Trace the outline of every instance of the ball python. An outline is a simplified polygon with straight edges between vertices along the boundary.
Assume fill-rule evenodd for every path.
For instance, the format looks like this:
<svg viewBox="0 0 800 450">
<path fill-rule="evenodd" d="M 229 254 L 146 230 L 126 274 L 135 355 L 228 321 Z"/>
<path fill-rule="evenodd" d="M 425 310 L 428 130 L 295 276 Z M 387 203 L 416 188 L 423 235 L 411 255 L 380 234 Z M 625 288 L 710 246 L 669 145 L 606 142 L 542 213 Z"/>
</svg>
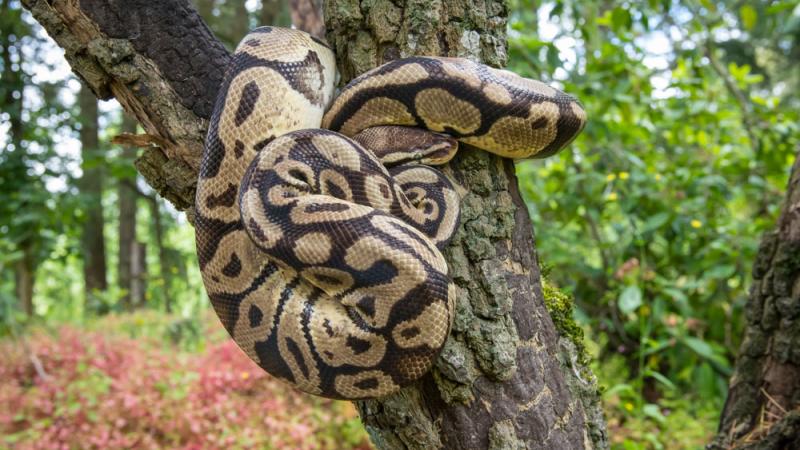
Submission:
<svg viewBox="0 0 800 450">
<path fill-rule="evenodd" d="M 419 378 L 430 369 L 447 338 L 455 311 L 455 288 L 441 252 L 459 224 L 459 197 L 446 177 L 429 165 L 444 164 L 454 155 L 460 142 L 514 159 L 551 155 L 567 145 L 581 130 L 587 117 L 577 100 L 542 83 L 459 58 L 413 57 L 391 61 L 354 79 L 334 99 L 335 59 L 332 50 L 323 42 L 300 31 L 262 26 L 250 32 L 236 49 L 223 80 L 211 118 L 197 186 L 195 210 L 196 245 L 204 286 L 223 325 L 243 351 L 267 372 L 305 392 L 330 398 L 361 399 L 387 395 Z"/>
</svg>

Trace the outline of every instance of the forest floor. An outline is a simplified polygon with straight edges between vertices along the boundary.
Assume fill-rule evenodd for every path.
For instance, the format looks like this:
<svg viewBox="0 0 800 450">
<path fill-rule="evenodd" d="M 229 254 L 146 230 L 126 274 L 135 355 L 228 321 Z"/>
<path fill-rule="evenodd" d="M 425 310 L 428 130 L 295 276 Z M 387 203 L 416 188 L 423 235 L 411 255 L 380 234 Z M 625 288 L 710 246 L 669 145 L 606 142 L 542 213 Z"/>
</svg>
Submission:
<svg viewBox="0 0 800 450">
<path fill-rule="evenodd" d="M 4 355 L 0 368 L 0 449 L 48 449 L 169 448 L 192 449 L 241 448 L 276 449 L 370 449 L 368 439 L 352 403 L 321 399 L 305 395 L 268 376 L 242 353 L 228 337 L 211 312 L 201 321 L 171 319 L 160 313 L 146 311 L 127 315 L 110 315 L 79 326 L 33 328 L 21 338 L 0 340 L 0 355 Z"/>
<path fill-rule="evenodd" d="M 351 403 L 316 398 L 296 391 L 265 374 L 235 346 L 210 310 L 200 320 L 178 319 L 153 311 L 142 311 L 131 314 L 109 315 L 78 325 L 30 327 L 22 337 L 0 339 L 0 449 L 34 449 L 176 448 L 194 450 L 224 448 L 293 449 L 371 449 L 367 436 Z M 680 398 L 661 402 L 673 407 L 655 412 L 628 399 L 624 381 L 609 383 L 620 375 L 613 362 L 594 368 L 606 388 L 605 403 L 613 449 L 701 449 L 716 429 L 717 412 Z"/>
</svg>

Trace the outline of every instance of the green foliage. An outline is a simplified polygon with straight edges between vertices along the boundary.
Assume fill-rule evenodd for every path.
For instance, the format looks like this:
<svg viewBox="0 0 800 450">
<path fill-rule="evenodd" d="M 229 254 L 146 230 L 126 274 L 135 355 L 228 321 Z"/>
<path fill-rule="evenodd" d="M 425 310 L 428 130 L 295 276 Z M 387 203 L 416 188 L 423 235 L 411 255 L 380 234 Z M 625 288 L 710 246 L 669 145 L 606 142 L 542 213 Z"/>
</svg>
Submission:
<svg viewBox="0 0 800 450">
<path fill-rule="evenodd" d="M 675 424 L 655 413 L 677 394 L 706 399 L 708 411 L 721 408 L 743 323 L 742 309 L 747 297 L 751 267 L 761 233 L 775 225 L 790 166 L 800 141 L 798 86 L 797 53 L 800 46 L 800 7 L 786 2 L 639 2 L 613 1 L 601 3 L 560 0 L 540 3 L 517 1 L 512 5 L 510 67 L 520 73 L 557 83 L 582 100 L 590 119 L 584 132 L 570 148 L 555 158 L 518 164 L 518 174 L 536 227 L 538 251 L 551 270 L 549 281 L 574 296 L 578 321 L 586 326 L 591 340 L 603 342 L 596 355 L 601 364 L 622 357 L 627 371 L 600 383 L 615 386 L 632 408 L 625 416 L 663 428 Z M 672 441 L 638 434 L 625 448 L 661 448 Z"/>
</svg>

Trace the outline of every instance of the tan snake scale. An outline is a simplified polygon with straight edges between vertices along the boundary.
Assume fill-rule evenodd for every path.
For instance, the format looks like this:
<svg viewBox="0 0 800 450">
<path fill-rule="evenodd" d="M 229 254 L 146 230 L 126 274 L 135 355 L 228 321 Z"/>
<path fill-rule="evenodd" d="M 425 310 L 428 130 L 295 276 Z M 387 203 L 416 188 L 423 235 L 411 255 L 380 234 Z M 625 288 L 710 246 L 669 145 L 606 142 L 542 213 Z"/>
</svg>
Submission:
<svg viewBox="0 0 800 450">
<path fill-rule="evenodd" d="M 455 309 L 455 288 L 441 252 L 458 225 L 460 200 L 449 181 L 429 164 L 444 164 L 456 153 L 457 140 L 505 157 L 518 159 L 551 155 L 567 145 L 582 130 L 587 117 L 577 100 L 544 84 L 462 59 L 417 56 L 390 62 L 351 81 L 334 100 L 335 60 L 330 48 L 301 31 L 264 27 L 252 31 L 238 46 L 221 86 L 208 133 L 196 195 L 196 243 L 204 284 L 217 314 L 238 345 L 264 370 L 306 392 L 327 397 L 355 399 L 387 395 L 427 373 L 448 337 Z"/>
</svg>

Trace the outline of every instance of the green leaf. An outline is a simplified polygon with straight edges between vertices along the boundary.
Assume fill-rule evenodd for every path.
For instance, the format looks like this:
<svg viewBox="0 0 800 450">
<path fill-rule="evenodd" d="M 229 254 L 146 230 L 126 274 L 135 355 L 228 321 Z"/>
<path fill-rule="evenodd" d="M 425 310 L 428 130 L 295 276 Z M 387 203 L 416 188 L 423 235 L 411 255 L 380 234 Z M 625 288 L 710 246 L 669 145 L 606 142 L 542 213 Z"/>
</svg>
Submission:
<svg viewBox="0 0 800 450">
<path fill-rule="evenodd" d="M 666 224 L 670 217 L 670 212 L 662 212 L 649 217 L 645 222 L 641 228 L 641 232 L 643 233 L 655 230 Z"/>
<path fill-rule="evenodd" d="M 621 7 L 617 7 L 613 10 L 611 19 L 613 27 L 615 31 L 625 30 L 629 30 L 632 25 L 632 20 L 630 12 L 626 9 Z"/>
<path fill-rule="evenodd" d="M 689 348 L 700 356 L 710 360 L 714 358 L 713 348 L 706 342 L 700 339 L 692 337 L 686 337 L 682 340 Z"/>
<path fill-rule="evenodd" d="M 677 388 L 673 382 L 662 374 L 656 371 L 655 371 L 649 369 L 644 371 L 644 375 L 651 377 L 663 385 L 670 390 L 676 390 Z"/>
<path fill-rule="evenodd" d="M 623 314 L 630 314 L 642 305 L 642 293 L 638 286 L 634 285 L 630 285 L 623 290 L 618 300 L 618 307 Z"/>
<path fill-rule="evenodd" d="M 703 279 L 722 279 L 724 280 L 730 278 L 736 271 L 736 267 L 733 265 L 720 265 L 712 267 L 703 274 Z"/>
<path fill-rule="evenodd" d="M 658 405 L 650 403 L 644 405 L 642 411 L 644 415 L 653 419 L 657 422 L 662 425 L 666 422 L 666 418 L 663 415 Z"/>
<path fill-rule="evenodd" d="M 752 30 L 756 24 L 758 19 L 758 14 L 756 10 L 750 5 L 745 4 L 739 9 L 740 16 L 742 23 L 747 30 Z"/>
</svg>

